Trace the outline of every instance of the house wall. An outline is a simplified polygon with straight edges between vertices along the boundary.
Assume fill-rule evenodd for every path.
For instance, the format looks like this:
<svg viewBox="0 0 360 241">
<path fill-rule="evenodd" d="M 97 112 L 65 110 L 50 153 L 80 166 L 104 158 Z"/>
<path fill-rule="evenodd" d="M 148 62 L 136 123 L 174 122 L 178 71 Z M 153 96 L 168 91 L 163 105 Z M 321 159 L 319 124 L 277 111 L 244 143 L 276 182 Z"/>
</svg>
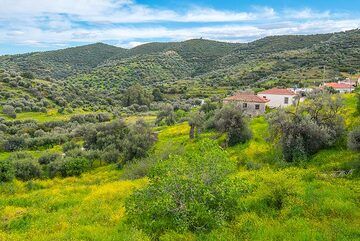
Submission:
<svg viewBox="0 0 360 241">
<path fill-rule="evenodd" d="M 283 95 L 265 94 L 258 94 L 259 97 L 264 97 L 269 100 L 271 100 L 266 104 L 270 107 L 273 108 L 290 106 L 291 104 L 292 106 L 295 100 L 295 96 L 293 95 Z M 285 97 L 288 97 L 289 99 L 288 104 L 285 104 L 284 101 Z"/>
<path fill-rule="evenodd" d="M 334 89 L 340 92 L 338 93 L 349 93 L 353 91 L 354 89 L 353 88 L 345 89 L 336 89 L 338 88 Z"/>
<path fill-rule="evenodd" d="M 230 101 L 224 100 L 223 104 L 233 104 L 240 109 L 245 113 L 252 116 L 256 116 L 265 113 L 265 103 L 248 102 L 240 101 Z M 242 104 L 247 103 L 247 108 L 244 108 Z M 259 105 L 259 109 L 255 109 L 255 105 Z"/>
</svg>

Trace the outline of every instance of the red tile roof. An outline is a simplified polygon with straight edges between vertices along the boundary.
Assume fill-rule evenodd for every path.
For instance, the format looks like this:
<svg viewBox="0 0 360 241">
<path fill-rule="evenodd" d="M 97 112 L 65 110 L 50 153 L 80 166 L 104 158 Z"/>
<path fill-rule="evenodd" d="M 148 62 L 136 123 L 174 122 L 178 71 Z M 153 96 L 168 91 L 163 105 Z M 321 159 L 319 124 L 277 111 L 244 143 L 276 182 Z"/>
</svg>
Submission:
<svg viewBox="0 0 360 241">
<path fill-rule="evenodd" d="M 355 88 L 352 85 L 343 83 L 338 83 L 332 82 L 330 83 L 325 83 L 324 86 L 333 87 L 331 88 L 338 89 L 350 89 Z"/>
<path fill-rule="evenodd" d="M 296 95 L 296 93 L 289 89 L 272 88 L 272 89 L 267 90 L 259 92 L 258 94 L 264 94 L 281 95 Z"/>
<path fill-rule="evenodd" d="M 253 94 L 238 93 L 233 96 L 228 97 L 223 100 L 230 101 L 241 101 L 248 102 L 265 103 L 270 101 L 264 98 Z"/>
</svg>

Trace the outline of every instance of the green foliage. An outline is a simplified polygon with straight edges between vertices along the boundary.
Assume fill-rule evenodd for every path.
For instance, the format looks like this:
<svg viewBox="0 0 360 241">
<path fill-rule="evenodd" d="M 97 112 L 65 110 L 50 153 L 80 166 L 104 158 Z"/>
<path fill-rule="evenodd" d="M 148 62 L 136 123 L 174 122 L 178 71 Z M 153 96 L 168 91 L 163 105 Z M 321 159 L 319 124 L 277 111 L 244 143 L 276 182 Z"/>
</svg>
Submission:
<svg viewBox="0 0 360 241">
<path fill-rule="evenodd" d="M 251 138 L 251 131 L 248 127 L 245 117 L 241 110 L 235 106 L 230 105 L 226 105 L 218 110 L 215 114 L 214 120 L 216 128 L 220 131 L 227 133 L 227 143 L 229 146 L 233 146 L 239 143 L 243 143 Z"/>
<path fill-rule="evenodd" d="M 313 95 L 309 96 L 307 101 L 303 104 L 300 107 L 295 113 L 281 109 L 273 112 L 268 115 L 271 128 L 274 140 L 279 140 L 280 142 L 285 160 L 291 162 L 298 162 L 306 160 L 321 149 L 335 145 L 342 137 L 344 132 L 344 122 L 340 112 L 342 105 L 341 99 L 337 96 L 334 97 L 325 92 L 320 92 Z"/>
<path fill-rule="evenodd" d="M 123 49 L 100 43 L 88 45 L 79 47 L 69 48 L 61 50 L 51 51 L 39 53 L 35 53 L 13 56 L 1 56 L 0 67 L 10 66 L 17 71 L 22 71 L 27 73 L 31 71 L 37 76 L 45 78 L 49 76 L 56 78 L 63 78 L 73 74 L 79 73 L 90 70 L 109 58 L 120 53 L 126 51 Z"/>
<path fill-rule="evenodd" d="M 139 158 L 146 157 L 148 153 L 147 154 L 148 151 L 152 146 L 156 139 L 154 134 L 151 129 L 144 121 L 140 119 L 132 126 L 130 128 L 125 140 L 124 145 L 124 151 L 125 161 L 127 161 L 131 160 L 135 158 Z"/>
<path fill-rule="evenodd" d="M 4 105 L 6 106 L 3 106 L 2 112 L 6 115 L 12 118 L 16 118 L 16 114 L 15 109 L 14 107 L 9 105 Z"/>
<path fill-rule="evenodd" d="M 123 96 L 123 102 L 124 106 L 130 106 L 135 104 L 140 105 L 145 105 L 149 106 L 151 101 L 151 97 L 141 85 L 137 84 L 130 87 L 126 90 Z"/>
<path fill-rule="evenodd" d="M 349 131 L 348 138 L 348 148 L 351 150 L 356 151 L 360 151 L 360 127 L 358 127 L 350 132 Z"/>
<path fill-rule="evenodd" d="M 128 133 L 128 129 L 124 121 L 120 120 L 116 120 L 109 123 L 100 124 L 95 126 L 91 126 L 85 127 L 84 132 L 85 132 L 83 137 L 84 139 L 84 147 L 87 149 L 92 149 L 105 150 L 106 147 L 110 146 L 114 146 L 118 150 L 123 150 L 123 141 L 127 133 Z"/>
<path fill-rule="evenodd" d="M 89 161 L 85 158 L 81 157 L 77 157 L 73 158 L 69 157 L 71 158 L 66 158 L 63 162 L 61 167 L 60 168 L 61 175 L 64 177 L 71 176 L 78 176 L 89 169 L 90 165 Z"/>
<path fill-rule="evenodd" d="M 194 111 L 190 112 L 188 117 L 187 119 L 190 126 L 190 131 L 189 133 L 190 139 L 194 139 L 195 137 L 195 131 L 198 135 L 200 133 L 202 128 L 204 124 L 205 118 L 205 113 L 201 111 Z"/>
<path fill-rule="evenodd" d="M 0 183 L 3 182 L 8 182 L 12 180 L 15 176 L 15 170 L 12 162 L 10 161 L 12 160 L 3 160 L 1 161 L 0 162 Z"/>
<path fill-rule="evenodd" d="M 73 141 L 71 141 L 64 143 L 64 145 L 62 147 L 63 152 L 65 153 L 72 150 L 79 148 L 80 148 L 80 145 Z"/>
<path fill-rule="evenodd" d="M 239 180 L 229 179 L 228 175 L 235 171 L 235 164 L 230 161 L 222 150 L 214 143 L 210 141 L 205 141 L 200 144 L 198 149 L 188 151 L 184 156 L 172 156 L 169 160 L 161 162 L 152 170 L 152 177 L 149 186 L 144 189 L 135 192 L 129 199 L 126 204 L 126 210 L 129 222 L 137 227 L 142 229 L 154 238 L 158 237 L 165 232 L 171 230 L 182 233 L 187 231 L 198 232 L 206 232 L 222 225 L 227 221 L 232 220 L 241 209 L 239 203 L 241 196 L 248 191 L 248 187 L 244 183 Z"/>
<path fill-rule="evenodd" d="M 154 122 L 158 125 L 171 125 L 176 123 L 176 114 L 175 114 L 173 106 L 169 104 L 165 104 L 167 105 L 162 106 L 160 110 L 157 115 L 156 122 Z"/>
<path fill-rule="evenodd" d="M 42 172 L 42 170 L 38 162 L 32 159 L 31 159 L 25 158 L 27 159 L 22 159 L 14 160 L 15 177 L 21 180 L 26 181 L 36 178 L 38 178 L 41 176 Z"/>
</svg>

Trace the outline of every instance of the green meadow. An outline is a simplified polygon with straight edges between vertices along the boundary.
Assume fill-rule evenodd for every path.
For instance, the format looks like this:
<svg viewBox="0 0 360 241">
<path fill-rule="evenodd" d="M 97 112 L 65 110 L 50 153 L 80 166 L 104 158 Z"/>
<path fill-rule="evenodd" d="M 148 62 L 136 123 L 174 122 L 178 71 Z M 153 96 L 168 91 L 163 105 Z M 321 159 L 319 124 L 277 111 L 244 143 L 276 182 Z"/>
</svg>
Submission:
<svg viewBox="0 0 360 241">
<path fill-rule="evenodd" d="M 264 117 L 252 118 L 250 125 L 253 135 L 252 139 L 244 144 L 221 149 L 230 162 L 236 163 L 237 171 L 232 176 L 241 180 L 252 189 L 241 200 L 242 209 L 233 220 L 210 232 L 184 233 L 166 232 L 159 237 L 160 240 L 360 240 L 360 179 L 356 176 L 337 176 L 336 172 L 349 162 L 360 161 L 360 153 L 347 150 L 341 143 L 335 148 L 323 150 L 314 155 L 307 163 L 289 164 L 282 161 L 274 144 L 268 141 L 269 134 L 267 122 Z M 24 182 L 16 180 L 10 183 L 0 184 L 0 241 L 25 240 L 151 240 L 150 236 L 143 231 L 132 226 L 127 220 L 125 205 L 127 198 L 136 190 L 141 190 L 149 185 L 148 177 L 133 178 L 134 170 L 125 166 L 124 170 L 120 170 L 114 164 L 100 167 L 76 177 L 45 179 L 40 179 Z M 158 139 L 144 163 L 152 159 L 165 159 L 172 155 L 185 155 L 185 153 L 198 153 L 202 141 L 220 143 L 224 137 L 214 132 L 203 132 L 194 140 L 189 139 L 189 125 L 185 122 L 158 129 Z M 349 129 L 357 119 L 352 114 L 355 107 L 354 97 L 350 95 L 346 97 L 346 110 L 345 115 Z M 61 148 L 57 146 L 48 151 L 61 152 Z M 30 151 L 34 158 L 39 154 L 35 151 Z M 2 153 L 0 158 L 3 159 L 10 154 Z"/>
</svg>

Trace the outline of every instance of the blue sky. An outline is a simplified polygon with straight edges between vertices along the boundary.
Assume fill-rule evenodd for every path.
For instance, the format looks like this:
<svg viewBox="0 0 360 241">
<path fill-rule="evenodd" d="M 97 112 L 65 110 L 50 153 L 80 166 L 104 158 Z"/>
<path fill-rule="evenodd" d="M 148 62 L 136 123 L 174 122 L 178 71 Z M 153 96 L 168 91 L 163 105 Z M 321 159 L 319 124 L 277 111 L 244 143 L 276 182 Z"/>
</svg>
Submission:
<svg viewBox="0 0 360 241">
<path fill-rule="evenodd" d="M 209 39 L 232 42 L 247 42 L 270 35 L 323 33 L 343 31 L 360 27 L 360 0 L 343 1 L 333 0 L 282 0 L 278 1 L 252 0 L 214 0 L 210 1 L 200 0 L 184 0 L 180 1 L 170 0 L 34 0 L 0 0 L 0 55 L 51 50 L 87 44 L 97 42 L 103 42 L 126 48 L 130 48 L 143 43 L 158 41 L 182 41 L 188 39 L 203 37 Z"/>
</svg>

